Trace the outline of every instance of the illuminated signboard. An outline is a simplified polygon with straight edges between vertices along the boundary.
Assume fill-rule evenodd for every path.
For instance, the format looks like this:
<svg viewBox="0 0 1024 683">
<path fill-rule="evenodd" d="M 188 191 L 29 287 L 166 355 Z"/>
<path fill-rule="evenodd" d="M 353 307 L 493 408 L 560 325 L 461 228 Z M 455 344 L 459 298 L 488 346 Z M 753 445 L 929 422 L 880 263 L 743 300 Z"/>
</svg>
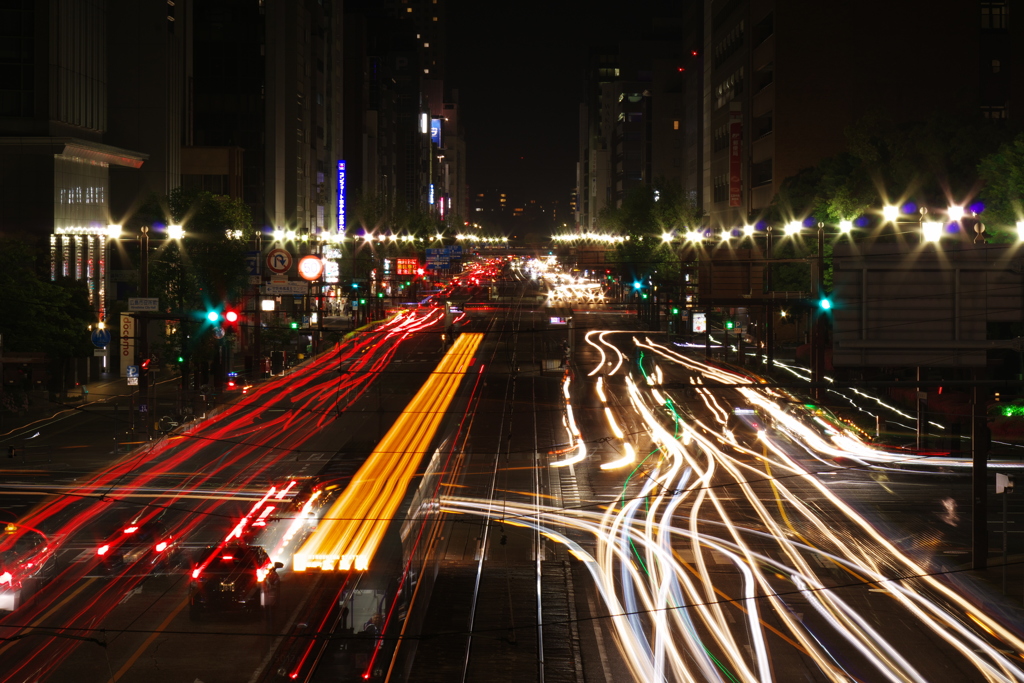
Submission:
<svg viewBox="0 0 1024 683">
<path fill-rule="evenodd" d="M 396 271 L 398 275 L 416 275 L 419 267 L 417 259 L 404 258 L 396 259 Z"/>
<path fill-rule="evenodd" d="M 428 203 L 432 206 L 435 202 L 435 196 L 434 185 L 432 182 L 429 186 L 428 199 Z"/>
<path fill-rule="evenodd" d="M 702 333 L 707 331 L 706 313 L 700 312 L 693 312 L 693 332 L 698 333 Z"/>
<path fill-rule="evenodd" d="M 346 176 L 346 162 L 339 159 L 337 169 L 337 228 L 338 232 L 343 232 L 345 228 Z"/>
<path fill-rule="evenodd" d="M 562 317 L 550 317 L 550 324 L 555 325 L 567 325 L 567 320 Z"/>
<path fill-rule="evenodd" d="M 441 126 L 442 128 L 441 118 L 432 118 L 430 126 L 430 135 L 432 143 L 441 148 Z"/>
<path fill-rule="evenodd" d="M 439 212 L 439 216 L 443 219 L 445 215 L 445 196 L 438 197 Z"/>
</svg>

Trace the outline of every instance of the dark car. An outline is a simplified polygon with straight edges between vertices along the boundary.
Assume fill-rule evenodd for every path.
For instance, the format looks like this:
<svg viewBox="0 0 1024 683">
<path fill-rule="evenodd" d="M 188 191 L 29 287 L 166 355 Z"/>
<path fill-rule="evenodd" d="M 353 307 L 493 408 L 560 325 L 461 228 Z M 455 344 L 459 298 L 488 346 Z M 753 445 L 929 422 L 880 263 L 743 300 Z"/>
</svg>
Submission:
<svg viewBox="0 0 1024 683">
<path fill-rule="evenodd" d="M 33 529 L 10 524 L 4 531 L 4 535 L 0 537 L 0 610 L 16 610 L 43 583 L 51 579 L 56 573 L 56 542 Z"/>
<path fill-rule="evenodd" d="M 239 611 L 256 614 L 276 605 L 280 591 L 280 579 L 276 570 L 284 566 L 279 562 L 272 562 L 263 547 L 244 545 L 209 546 L 196 554 L 190 577 L 189 599 L 190 603 L 190 619 L 198 621 L 205 612 L 234 612 Z"/>
<path fill-rule="evenodd" d="M 178 540 L 171 535 L 160 520 L 150 520 L 142 523 L 134 522 L 116 531 L 103 543 L 97 547 L 96 553 L 100 560 L 100 569 L 107 572 L 113 572 L 128 569 L 149 573 L 168 571 L 177 564 L 179 551 Z"/>
</svg>

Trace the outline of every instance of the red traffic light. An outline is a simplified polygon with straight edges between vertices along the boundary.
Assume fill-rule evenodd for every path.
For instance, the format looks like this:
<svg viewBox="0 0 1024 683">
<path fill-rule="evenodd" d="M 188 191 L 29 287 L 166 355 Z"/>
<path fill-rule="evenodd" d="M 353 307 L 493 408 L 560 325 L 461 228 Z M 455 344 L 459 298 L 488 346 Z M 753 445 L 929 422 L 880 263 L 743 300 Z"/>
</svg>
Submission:
<svg viewBox="0 0 1024 683">
<path fill-rule="evenodd" d="M 224 315 L 226 321 L 230 323 L 234 323 L 238 321 L 239 315 L 237 311 L 231 310 L 227 310 Z"/>
</svg>

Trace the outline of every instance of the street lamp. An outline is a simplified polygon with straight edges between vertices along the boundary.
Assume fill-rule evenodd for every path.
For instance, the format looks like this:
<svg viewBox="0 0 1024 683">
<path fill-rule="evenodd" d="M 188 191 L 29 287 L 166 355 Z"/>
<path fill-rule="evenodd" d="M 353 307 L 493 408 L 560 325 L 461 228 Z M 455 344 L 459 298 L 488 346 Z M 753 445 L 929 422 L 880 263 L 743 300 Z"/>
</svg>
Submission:
<svg viewBox="0 0 1024 683">
<path fill-rule="evenodd" d="M 840 221 L 838 225 L 840 233 L 849 235 L 851 233 L 853 228 L 853 221 L 845 219 Z"/>
<path fill-rule="evenodd" d="M 167 238 L 174 240 L 181 240 L 184 236 L 184 229 L 182 225 L 175 224 L 167 225 L 166 234 Z"/>
<path fill-rule="evenodd" d="M 937 243 L 942 236 L 943 224 L 937 221 L 922 221 L 922 238 L 924 242 L 933 243 Z"/>
<path fill-rule="evenodd" d="M 784 226 L 786 236 L 794 236 L 798 235 L 801 231 L 803 226 L 799 221 L 791 221 Z"/>
<path fill-rule="evenodd" d="M 886 222 L 894 223 L 898 220 L 900 213 L 899 207 L 892 205 L 884 205 L 882 211 L 883 217 Z"/>
</svg>

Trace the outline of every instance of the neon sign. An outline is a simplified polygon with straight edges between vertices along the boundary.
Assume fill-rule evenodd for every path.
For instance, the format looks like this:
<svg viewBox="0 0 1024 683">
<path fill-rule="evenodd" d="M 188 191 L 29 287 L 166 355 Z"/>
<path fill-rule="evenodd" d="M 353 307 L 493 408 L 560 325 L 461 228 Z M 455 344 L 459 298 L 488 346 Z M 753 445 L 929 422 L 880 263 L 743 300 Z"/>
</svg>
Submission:
<svg viewBox="0 0 1024 683">
<path fill-rule="evenodd" d="M 345 214 L 346 190 L 346 162 L 339 159 L 337 169 L 337 186 L 338 190 L 337 207 L 337 230 L 339 233 L 344 232 L 346 219 Z"/>
</svg>

